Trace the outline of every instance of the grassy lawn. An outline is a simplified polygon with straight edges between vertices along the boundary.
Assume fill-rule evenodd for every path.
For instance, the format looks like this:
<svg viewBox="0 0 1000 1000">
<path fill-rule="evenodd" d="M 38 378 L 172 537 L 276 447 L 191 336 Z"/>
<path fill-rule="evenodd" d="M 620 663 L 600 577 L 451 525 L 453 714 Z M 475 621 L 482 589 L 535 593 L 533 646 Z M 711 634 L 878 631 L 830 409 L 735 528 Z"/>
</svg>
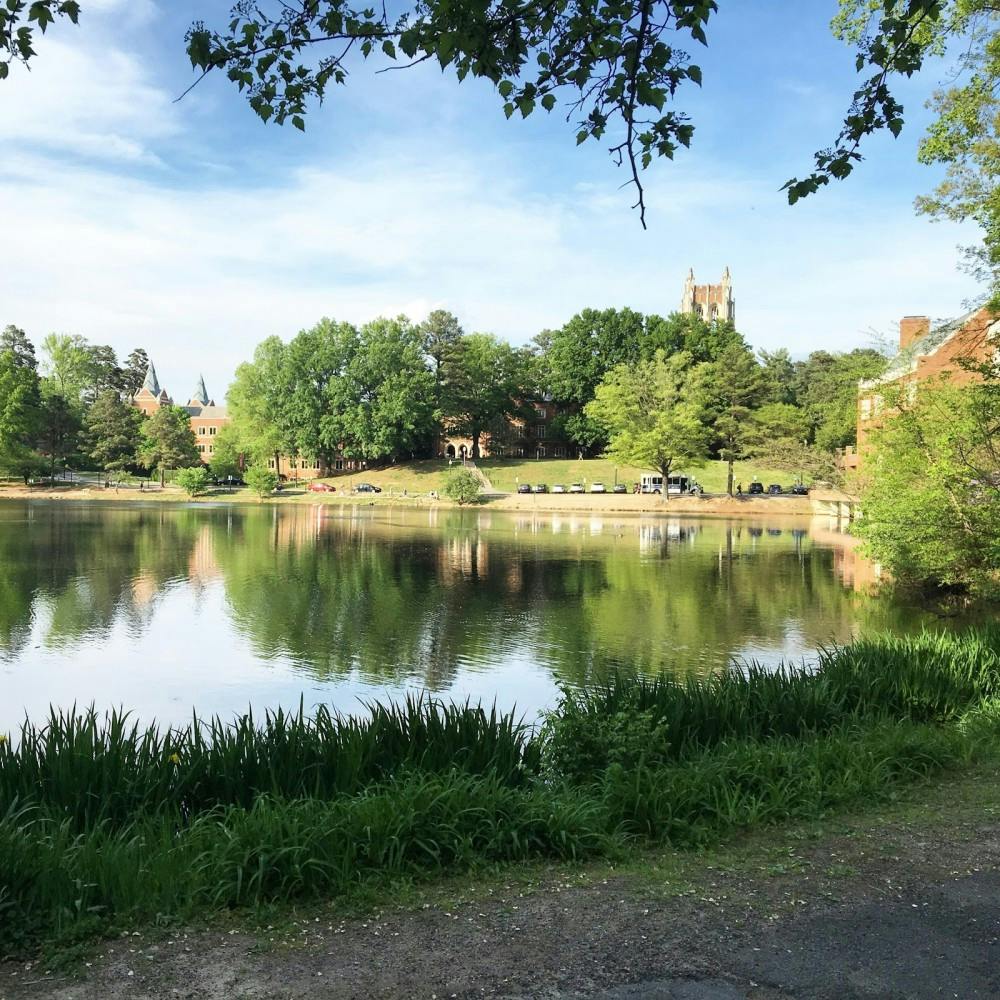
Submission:
<svg viewBox="0 0 1000 1000">
<path fill-rule="evenodd" d="M 579 460 L 535 459 L 516 459 L 510 460 L 484 459 L 477 463 L 498 490 L 508 492 L 516 490 L 518 482 L 543 483 L 547 485 L 581 483 L 603 482 L 609 489 L 616 481 L 625 483 L 631 488 L 645 470 L 619 465 L 604 459 Z M 798 478 L 792 474 L 767 468 L 752 462 L 736 462 L 735 467 L 735 481 L 743 483 L 745 491 L 755 476 L 766 485 L 775 482 L 787 487 Z M 725 492 L 727 473 L 725 461 L 712 461 L 694 471 L 694 477 L 710 493 Z"/>
<path fill-rule="evenodd" d="M 338 491 L 349 492 L 354 485 L 363 482 L 370 483 L 381 488 L 385 493 L 402 494 L 404 490 L 410 495 L 427 493 L 434 490 L 440 491 L 444 484 L 444 478 L 450 469 L 446 460 L 435 459 L 413 461 L 399 464 L 380 469 L 374 469 L 357 472 L 342 472 L 322 480 L 335 486 Z"/>
</svg>

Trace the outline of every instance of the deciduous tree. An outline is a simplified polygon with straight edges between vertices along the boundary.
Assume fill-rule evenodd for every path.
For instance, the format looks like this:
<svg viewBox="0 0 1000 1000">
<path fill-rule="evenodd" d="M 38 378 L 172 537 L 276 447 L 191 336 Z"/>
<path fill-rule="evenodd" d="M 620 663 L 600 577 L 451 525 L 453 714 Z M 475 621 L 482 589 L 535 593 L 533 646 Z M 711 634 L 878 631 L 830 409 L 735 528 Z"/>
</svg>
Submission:
<svg viewBox="0 0 1000 1000">
<path fill-rule="evenodd" d="M 487 430 L 511 416 L 522 413 L 527 355 L 492 334 L 474 333 L 463 337 L 449 370 L 448 409 L 444 419 L 450 432 L 472 438 L 472 459 L 480 458 L 482 436 Z"/>
<path fill-rule="evenodd" d="M 886 395 L 887 408 L 882 426 L 873 431 L 865 464 L 867 481 L 862 494 L 863 517 L 858 523 L 858 530 L 866 541 L 870 555 L 880 562 L 897 581 L 929 587 L 958 587 L 996 595 L 1000 590 L 1000 377 L 996 370 L 982 383 L 969 386 L 924 382 L 912 400 L 903 391 Z"/>
<path fill-rule="evenodd" d="M 710 435 L 695 388 L 691 383 L 690 357 L 681 353 L 670 356 L 658 350 L 651 359 L 614 368 L 597 387 L 595 398 L 587 406 L 587 414 L 605 429 L 609 439 L 607 454 L 620 463 L 656 470 L 666 480 L 674 470 L 697 468 L 707 460 Z"/>
</svg>

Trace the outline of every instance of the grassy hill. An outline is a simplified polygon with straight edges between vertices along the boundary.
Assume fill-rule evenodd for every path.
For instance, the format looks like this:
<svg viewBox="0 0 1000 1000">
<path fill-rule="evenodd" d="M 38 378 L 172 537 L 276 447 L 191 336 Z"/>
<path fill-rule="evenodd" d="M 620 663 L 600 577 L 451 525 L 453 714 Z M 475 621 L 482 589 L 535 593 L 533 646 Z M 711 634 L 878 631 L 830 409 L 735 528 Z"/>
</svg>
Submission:
<svg viewBox="0 0 1000 1000">
<path fill-rule="evenodd" d="M 477 464 L 499 492 L 515 492 L 519 483 L 555 485 L 585 484 L 588 488 L 593 482 L 602 482 L 609 489 L 617 482 L 627 483 L 630 490 L 644 470 L 619 465 L 604 459 L 577 460 L 569 459 L 482 459 Z M 355 473 L 340 473 L 326 479 L 341 491 L 348 491 L 358 482 L 369 482 L 381 488 L 387 494 L 400 495 L 405 491 L 409 496 L 442 489 L 450 466 L 443 460 L 421 460 Z M 787 472 L 780 472 L 752 462 L 738 462 L 736 466 L 736 482 L 742 481 L 745 490 L 755 476 L 766 485 L 775 482 L 788 487 L 797 477 Z M 726 485 L 726 463 L 714 461 L 692 471 L 695 477 L 709 493 L 724 492 Z"/>
<path fill-rule="evenodd" d="M 619 465 L 603 459 L 577 460 L 541 459 L 500 460 L 484 459 L 477 464 L 490 479 L 496 489 L 508 492 L 516 490 L 518 483 L 544 483 L 549 486 L 560 484 L 568 487 L 572 483 L 581 483 L 589 487 L 592 482 L 603 482 L 609 489 L 617 482 L 624 482 L 631 488 L 645 470 Z M 735 482 L 742 482 L 745 491 L 755 476 L 766 485 L 775 482 L 787 487 L 798 478 L 794 475 L 765 467 L 753 462 L 738 462 L 735 466 Z M 708 493 L 724 492 L 726 488 L 726 462 L 712 461 L 701 467 L 690 471 Z"/>
</svg>

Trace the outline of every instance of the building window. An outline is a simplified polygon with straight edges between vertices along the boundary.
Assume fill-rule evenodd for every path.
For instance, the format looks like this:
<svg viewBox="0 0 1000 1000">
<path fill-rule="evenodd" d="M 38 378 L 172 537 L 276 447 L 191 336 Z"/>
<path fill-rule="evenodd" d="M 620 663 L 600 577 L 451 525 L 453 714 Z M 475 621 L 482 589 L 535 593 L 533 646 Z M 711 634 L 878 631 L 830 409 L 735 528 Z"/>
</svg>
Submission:
<svg viewBox="0 0 1000 1000">
<path fill-rule="evenodd" d="M 210 454 L 214 453 L 214 446 L 209 445 L 208 448 L 208 453 Z"/>
<path fill-rule="evenodd" d="M 201 426 L 199 426 L 197 431 L 199 435 L 205 435 L 206 431 L 205 427 Z"/>
<path fill-rule="evenodd" d="M 342 471 L 344 467 L 344 464 L 342 459 L 339 458 L 335 460 L 335 467 L 336 471 Z"/>
<path fill-rule="evenodd" d="M 215 435 L 217 432 L 217 427 L 213 426 L 209 428 L 209 435 Z"/>
<path fill-rule="evenodd" d="M 197 445 L 197 449 L 200 453 L 204 453 L 205 449 L 205 446 L 201 444 Z"/>
<path fill-rule="evenodd" d="M 268 466 L 271 470 L 275 468 L 275 464 L 274 459 L 269 459 L 268 462 Z"/>
<path fill-rule="evenodd" d="M 537 438 L 541 439 L 545 439 L 547 430 L 545 426 L 538 426 L 536 429 L 536 434 Z"/>
<path fill-rule="evenodd" d="M 870 398 L 863 398 L 860 403 L 860 416 L 862 421 L 870 420 L 872 407 Z"/>
</svg>

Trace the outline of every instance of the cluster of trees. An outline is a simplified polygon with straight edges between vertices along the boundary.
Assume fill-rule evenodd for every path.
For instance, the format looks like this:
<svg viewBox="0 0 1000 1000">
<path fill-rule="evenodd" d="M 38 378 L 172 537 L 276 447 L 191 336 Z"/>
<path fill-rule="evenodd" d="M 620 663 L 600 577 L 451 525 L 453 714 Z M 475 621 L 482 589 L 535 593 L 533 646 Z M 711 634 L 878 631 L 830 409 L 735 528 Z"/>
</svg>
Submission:
<svg viewBox="0 0 1000 1000">
<path fill-rule="evenodd" d="M 882 372 L 887 360 L 877 349 L 864 348 L 845 353 L 814 352 L 805 360 L 794 362 L 787 350 L 754 353 L 731 323 L 705 320 L 695 315 L 646 316 L 629 309 L 583 310 L 559 330 L 543 332 L 535 341 L 540 383 L 546 386 L 560 409 L 559 430 L 581 451 L 592 453 L 609 448 L 630 464 L 663 468 L 655 453 L 664 446 L 676 451 L 680 438 L 689 441 L 675 456 L 689 464 L 699 457 L 765 458 L 771 466 L 833 476 L 833 452 L 855 442 L 857 382 Z M 653 449 L 625 443 L 629 437 L 651 435 L 662 444 Z"/>
<path fill-rule="evenodd" d="M 376 462 L 433 454 L 443 426 L 473 439 L 473 454 L 477 456 L 484 433 L 501 418 L 517 413 L 533 390 L 531 350 L 515 348 L 491 334 L 465 333 L 454 316 L 438 310 L 417 326 L 404 317 L 376 320 L 359 327 L 325 318 L 286 344 L 274 336 L 259 344 L 251 361 L 239 366 L 227 398 L 232 420 L 231 431 L 221 439 L 259 463 L 282 454 L 306 456 L 332 465 L 336 457 Z"/>
<path fill-rule="evenodd" d="M 52 333 L 41 342 L 41 359 L 23 329 L 10 325 L 0 333 L 0 473 L 28 478 L 38 475 L 54 476 L 65 467 L 96 468 L 111 473 L 167 470 L 200 463 L 187 411 L 180 407 L 164 407 L 147 419 L 131 402 L 143 384 L 149 360 L 144 349 L 136 348 L 121 365 L 111 347 L 92 344 L 80 336 Z"/>
<path fill-rule="evenodd" d="M 817 351 L 804 361 L 793 362 L 786 350 L 756 355 L 732 325 L 691 315 L 646 316 L 629 309 L 585 310 L 559 329 L 545 331 L 521 349 L 487 333 L 465 333 L 455 316 L 439 309 L 418 326 L 404 317 L 376 320 L 361 327 L 326 319 L 285 343 L 275 336 L 259 344 L 251 361 L 239 366 L 228 399 L 233 425 L 218 440 L 216 451 L 244 453 L 258 464 L 287 453 L 333 464 L 337 457 L 376 462 L 434 455 L 442 433 L 470 437 L 473 457 L 478 457 L 488 434 L 494 446 L 504 438 L 511 420 L 535 421 L 533 401 L 543 397 L 557 404 L 557 415 L 547 429 L 547 440 L 585 456 L 623 447 L 617 424 L 639 428 L 638 414 L 666 421 L 655 434 L 675 448 L 678 436 L 698 443 L 676 453 L 683 458 L 764 456 L 779 467 L 832 473 L 832 451 L 854 442 L 857 381 L 880 372 L 886 359 L 875 350 L 861 349 L 843 355 Z M 626 406 L 616 416 L 608 407 L 615 386 L 620 391 L 632 380 L 635 415 Z M 634 464 L 659 466 L 650 453 Z M 685 422 L 689 435 L 671 420 Z"/>
</svg>

